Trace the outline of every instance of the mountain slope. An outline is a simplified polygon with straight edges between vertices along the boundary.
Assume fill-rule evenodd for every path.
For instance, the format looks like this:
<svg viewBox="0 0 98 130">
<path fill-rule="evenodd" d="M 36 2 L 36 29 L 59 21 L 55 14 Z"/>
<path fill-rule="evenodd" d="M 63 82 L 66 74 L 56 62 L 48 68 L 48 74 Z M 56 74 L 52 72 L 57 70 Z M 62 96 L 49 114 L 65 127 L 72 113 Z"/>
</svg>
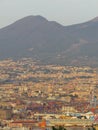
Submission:
<svg viewBox="0 0 98 130">
<path fill-rule="evenodd" d="M 56 22 L 52 21 L 48 21 L 48 20 L 41 16 L 29 16 L 19 20 L 12 24 L 4 28 L 0 29 L 0 59 L 9 58 L 9 57 L 13 58 L 30 57 L 38 59 L 43 63 L 52 63 L 56 64 L 56 63 L 60 64 L 77 65 L 98 65 L 98 36 L 97 38 L 98 30 L 98 20 L 92 20 L 85 23 L 69 26 L 65 27 Z"/>
</svg>

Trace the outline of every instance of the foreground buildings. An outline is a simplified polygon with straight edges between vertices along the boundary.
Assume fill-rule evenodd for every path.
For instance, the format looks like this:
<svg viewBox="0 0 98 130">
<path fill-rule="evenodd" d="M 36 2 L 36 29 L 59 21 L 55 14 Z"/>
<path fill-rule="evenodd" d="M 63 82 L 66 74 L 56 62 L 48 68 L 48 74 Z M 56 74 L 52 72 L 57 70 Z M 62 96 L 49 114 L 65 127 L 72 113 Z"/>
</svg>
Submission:
<svg viewBox="0 0 98 130">
<path fill-rule="evenodd" d="M 14 124 L 15 126 L 15 120 L 16 120 L 16 124 L 20 125 L 22 120 L 26 120 L 25 123 L 34 120 L 38 125 L 38 120 L 46 119 L 47 118 L 44 116 L 37 116 L 34 114 L 52 114 L 52 116 L 46 117 L 49 118 L 58 118 L 53 116 L 54 114 L 58 115 L 72 113 L 88 113 L 86 112 L 91 111 L 95 114 L 97 114 L 98 110 L 98 105 L 97 101 L 98 97 L 98 79 L 97 68 L 92 68 L 88 66 L 80 67 L 71 66 L 49 65 L 41 65 L 31 59 L 25 58 L 22 59 L 17 61 L 14 61 L 11 59 L 0 61 L 0 118 L 1 126 L 5 126 L 9 124 L 10 124 L 10 126 Z M 11 124 L 12 120 L 14 121 L 14 123 L 13 123 Z M 5 122 L 6 119 L 6 123 Z"/>
</svg>

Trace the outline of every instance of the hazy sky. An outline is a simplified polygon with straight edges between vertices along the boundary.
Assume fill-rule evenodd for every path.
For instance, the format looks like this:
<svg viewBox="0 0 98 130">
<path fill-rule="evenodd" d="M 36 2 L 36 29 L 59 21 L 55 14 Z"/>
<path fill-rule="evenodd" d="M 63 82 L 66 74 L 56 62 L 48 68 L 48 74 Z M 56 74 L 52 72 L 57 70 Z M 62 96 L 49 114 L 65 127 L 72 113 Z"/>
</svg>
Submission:
<svg viewBox="0 0 98 130">
<path fill-rule="evenodd" d="M 12 23 L 17 20 L 24 17 L 24 16 L 33 15 L 41 15 L 45 17 L 49 20 L 52 21 L 56 21 L 64 25 L 67 25 L 79 23 L 87 21 L 97 16 L 98 16 L 98 0 L 0 0 L 0 28 L 1 28 L 7 25 Z"/>
</svg>

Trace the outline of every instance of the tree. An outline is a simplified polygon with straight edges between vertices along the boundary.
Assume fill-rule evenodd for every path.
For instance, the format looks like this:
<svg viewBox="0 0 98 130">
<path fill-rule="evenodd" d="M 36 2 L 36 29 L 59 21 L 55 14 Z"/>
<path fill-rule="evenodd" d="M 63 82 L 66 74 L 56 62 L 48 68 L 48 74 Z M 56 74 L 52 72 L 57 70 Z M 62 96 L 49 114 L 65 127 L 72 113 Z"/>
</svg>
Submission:
<svg viewBox="0 0 98 130">
<path fill-rule="evenodd" d="M 63 127 L 65 126 L 61 126 L 57 127 L 52 126 L 52 130 L 65 130 L 67 129 Z"/>
</svg>

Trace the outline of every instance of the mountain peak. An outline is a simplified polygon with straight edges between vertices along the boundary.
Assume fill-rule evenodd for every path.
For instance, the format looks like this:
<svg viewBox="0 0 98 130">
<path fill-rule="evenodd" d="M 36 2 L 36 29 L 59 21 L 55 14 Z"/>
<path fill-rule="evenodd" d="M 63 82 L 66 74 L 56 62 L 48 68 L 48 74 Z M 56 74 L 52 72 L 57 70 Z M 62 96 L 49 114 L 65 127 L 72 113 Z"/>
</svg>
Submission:
<svg viewBox="0 0 98 130">
<path fill-rule="evenodd" d="M 24 21 L 32 21 L 30 22 L 35 21 L 49 21 L 47 19 L 39 15 L 29 15 L 31 16 L 27 16 L 15 22 Z"/>
<path fill-rule="evenodd" d="M 8 27 L 15 27 L 15 29 L 17 25 L 18 28 L 26 28 L 24 27 L 28 28 L 34 26 L 32 27 L 37 26 L 44 23 L 48 22 L 49 21 L 45 18 L 39 15 L 30 15 L 28 16 L 27 16 L 19 20 L 18 20 L 15 22 L 10 26 Z"/>
<path fill-rule="evenodd" d="M 34 19 L 43 20 L 47 20 L 47 19 L 40 15 L 30 15 L 23 18 L 24 19 L 32 19 L 30 20 Z"/>
</svg>

